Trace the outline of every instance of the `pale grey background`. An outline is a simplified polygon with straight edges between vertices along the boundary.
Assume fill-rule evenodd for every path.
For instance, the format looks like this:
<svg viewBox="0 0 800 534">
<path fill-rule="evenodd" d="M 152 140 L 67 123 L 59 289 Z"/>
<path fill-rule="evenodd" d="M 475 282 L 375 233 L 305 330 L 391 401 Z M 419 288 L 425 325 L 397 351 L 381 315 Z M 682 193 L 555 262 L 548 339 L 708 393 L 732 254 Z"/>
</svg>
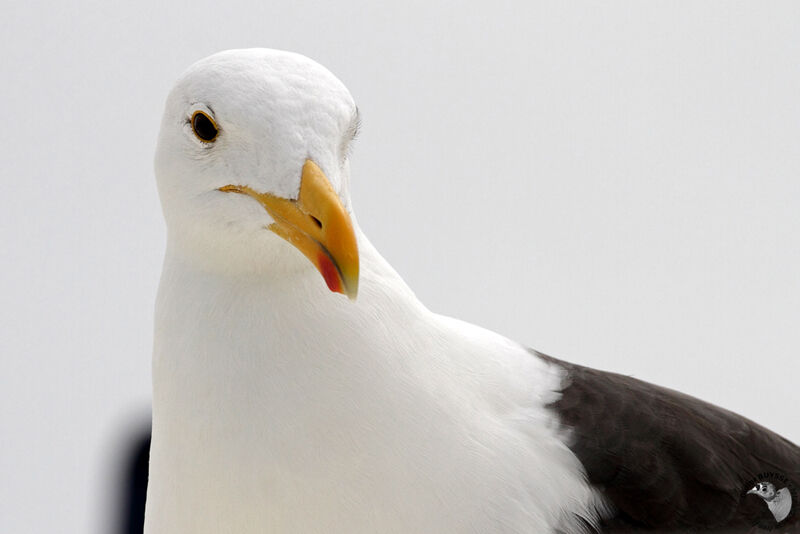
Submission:
<svg viewBox="0 0 800 534">
<path fill-rule="evenodd" d="M 800 5 L 796 2 L 397 2 L 140 2 L 5 4 L 0 22 L 0 135 L 2 155 L 0 318 L 2 449 L 0 456 L 0 531 L 10 533 L 101 532 L 115 459 L 127 432 L 141 423 L 148 409 L 152 311 L 165 240 L 151 162 L 163 101 L 175 77 L 192 61 L 225 48 L 263 46 L 301 51 L 327 66 L 345 82 L 359 103 L 365 124 L 353 158 L 354 201 L 361 226 L 430 308 L 486 326 L 553 355 L 654 381 L 726 406 L 800 442 L 798 394 L 800 327 Z"/>
</svg>

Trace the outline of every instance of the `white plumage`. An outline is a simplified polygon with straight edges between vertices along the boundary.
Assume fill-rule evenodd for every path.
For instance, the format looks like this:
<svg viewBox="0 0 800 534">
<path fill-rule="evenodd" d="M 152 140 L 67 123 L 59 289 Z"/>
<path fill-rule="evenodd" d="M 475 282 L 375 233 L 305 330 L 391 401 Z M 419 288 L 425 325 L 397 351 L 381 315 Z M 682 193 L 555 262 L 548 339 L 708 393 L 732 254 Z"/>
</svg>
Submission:
<svg viewBox="0 0 800 534">
<path fill-rule="evenodd" d="M 503 336 L 428 311 L 354 224 L 360 262 L 359 294 L 355 302 L 329 291 L 311 263 L 288 242 L 264 228 L 276 220 L 255 199 L 218 190 L 230 184 L 289 199 L 298 198 L 304 161 L 312 160 L 323 172 L 349 212 L 347 146 L 357 110 L 348 92 L 331 73 L 305 57 L 280 51 L 256 49 L 222 52 L 196 63 L 180 79 L 168 98 L 158 146 L 155 169 L 169 234 L 157 307 L 153 373 L 153 436 L 145 531 L 149 534 L 204 533 L 464 533 L 581 531 L 576 514 L 593 521 L 602 505 L 546 405 L 554 400 L 563 374 Z M 214 116 L 221 133 L 213 144 L 195 138 L 189 119 L 197 109 Z"/>
</svg>

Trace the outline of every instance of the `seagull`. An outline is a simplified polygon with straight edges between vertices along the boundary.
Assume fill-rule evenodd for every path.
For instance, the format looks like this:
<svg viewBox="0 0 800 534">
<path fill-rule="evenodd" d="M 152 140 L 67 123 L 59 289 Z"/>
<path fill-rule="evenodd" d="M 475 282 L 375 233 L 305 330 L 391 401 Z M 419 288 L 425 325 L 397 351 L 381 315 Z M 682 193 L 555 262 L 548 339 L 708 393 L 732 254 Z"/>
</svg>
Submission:
<svg viewBox="0 0 800 534">
<path fill-rule="evenodd" d="M 792 499 L 790 490 L 786 486 L 776 491 L 776 487 L 772 482 L 766 481 L 761 481 L 746 493 L 756 495 L 763 499 L 776 522 L 780 523 L 787 518 L 792 508 Z"/>
<path fill-rule="evenodd" d="M 167 228 L 167 246 L 156 306 L 153 362 L 153 420 L 145 524 L 147 534 L 210 533 L 558 533 L 708 530 L 749 525 L 740 503 L 757 472 L 776 472 L 800 484 L 800 448 L 752 421 L 694 398 L 626 376 L 595 370 L 546 356 L 491 331 L 429 311 L 365 236 L 354 215 L 350 195 L 350 154 L 360 121 L 356 104 L 345 86 L 327 69 L 300 54 L 267 49 L 227 50 L 198 61 L 181 75 L 167 98 L 155 156 L 156 179 Z"/>
</svg>

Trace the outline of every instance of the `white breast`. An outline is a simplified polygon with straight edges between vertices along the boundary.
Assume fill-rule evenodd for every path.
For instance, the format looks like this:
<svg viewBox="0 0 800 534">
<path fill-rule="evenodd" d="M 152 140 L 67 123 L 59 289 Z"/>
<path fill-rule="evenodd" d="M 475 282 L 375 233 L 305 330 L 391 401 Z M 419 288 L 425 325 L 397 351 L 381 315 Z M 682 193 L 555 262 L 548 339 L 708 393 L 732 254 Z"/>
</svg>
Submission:
<svg viewBox="0 0 800 534">
<path fill-rule="evenodd" d="M 558 425 L 544 405 L 554 400 L 561 378 L 557 372 L 516 344 L 491 332 L 428 312 L 362 236 L 362 274 L 360 299 L 354 304 L 327 291 L 315 271 L 297 273 L 289 279 L 272 280 L 252 274 L 232 277 L 200 272 L 168 255 L 158 302 L 154 362 L 154 419 L 146 526 L 147 534 L 296 532 L 303 533 L 473 533 L 579 531 L 574 514 L 593 519 L 598 497 L 586 483 L 579 462 L 560 440 Z"/>
<path fill-rule="evenodd" d="M 781 522 L 788 516 L 792 506 L 792 499 L 791 494 L 788 488 L 785 487 L 777 491 L 775 499 L 767 503 L 768 507 L 772 513 L 777 522 Z"/>
</svg>

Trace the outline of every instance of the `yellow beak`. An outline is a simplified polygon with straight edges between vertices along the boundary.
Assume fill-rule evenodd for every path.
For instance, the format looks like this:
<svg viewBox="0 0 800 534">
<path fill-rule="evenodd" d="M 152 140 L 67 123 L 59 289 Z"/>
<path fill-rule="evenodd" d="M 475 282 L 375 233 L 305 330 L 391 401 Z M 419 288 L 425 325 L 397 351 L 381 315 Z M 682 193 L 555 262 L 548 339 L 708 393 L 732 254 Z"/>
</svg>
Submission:
<svg viewBox="0 0 800 534">
<path fill-rule="evenodd" d="M 259 193 L 247 186 L 226 185 L 218 190 L 245 194 L 257 200 L 267 211 L 275 221 L 267 227 L 300 250 L 316 267 L 322 275 L 329 289 L 346 295 L 352 300 L 356 299 L 359 276 L 359 259 L 354 229 L 349 216 L 327 178 L 319 166 L 309 159 L 305 163 L 302 170 L 300 191 L 297 200 L 284 199 L 268 193 Z"/>
</svg>

